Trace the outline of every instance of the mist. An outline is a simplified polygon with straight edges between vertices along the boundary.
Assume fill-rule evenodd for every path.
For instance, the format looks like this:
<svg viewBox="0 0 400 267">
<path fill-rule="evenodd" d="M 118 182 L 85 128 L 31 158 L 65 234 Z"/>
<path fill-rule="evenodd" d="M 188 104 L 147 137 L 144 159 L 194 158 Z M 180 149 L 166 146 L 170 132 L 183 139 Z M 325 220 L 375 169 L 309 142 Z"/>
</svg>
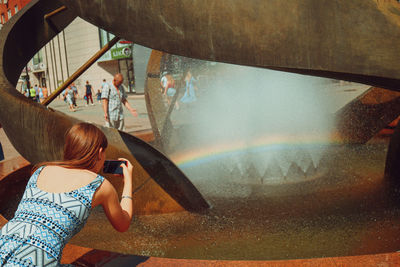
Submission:
<svg viewBox="0 0 400 267">
<path fill-rule="evenodd" d="M 292 139 L 297 137 L 302 138 L 306 135 L 324 135 L 328 140 L 330 131 L 333 126 L 332 114 L 334 103 L 328 87 L 334 83 L 332 80 L 256 68 L 223 64 L 219 64 L 216 70 L 215 78 L 208 81 L 207 88 L 198 88 L 199 96 L 198 102 L 193 104 L 191 115 L 190 134 L 192 138 L 207 143 L 237 141 L 243 141 L 251 144 L 253 139 L 271 135 L 288 136 Z M 201 76 L 198 83 L 201 84 Z"/>
<path fill-rule="evenodd" d="M 216 195 L 226 194 L 244 197 L 252 193 L 250 188 L 235 185 L 261 184 L 268 185 L 301 182 L 321 177 L 326 170 L 324 164 L 326 153 L 333 142 L 332 134 L 334 127 L 334 115 L 337 110 L 366 90 L 368 86 L 322 78 L 249 67 L 225 64 L 216 64 L 207 76 L 193 68 L 193 74 L 197 79 L 197 101 L 189 104 L 181 104 L 181 109 L 174 112 L 175 116 L 186 116 L 185 129 L 180 135 L 179 143 L 183 154 L 187 151 L 205 150 L 202 160 L 181 167 L 200 190 Z M 231 189 L 227 189 L 228 185 L 235 186 Z"/>
</svg>

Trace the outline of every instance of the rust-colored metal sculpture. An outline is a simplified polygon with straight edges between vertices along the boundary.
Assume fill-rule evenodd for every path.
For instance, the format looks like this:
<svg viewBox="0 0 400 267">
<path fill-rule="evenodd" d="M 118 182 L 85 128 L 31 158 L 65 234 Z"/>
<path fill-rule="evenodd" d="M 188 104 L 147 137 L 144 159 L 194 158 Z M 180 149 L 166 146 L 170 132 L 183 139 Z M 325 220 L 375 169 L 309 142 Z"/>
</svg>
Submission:
<svg viewBox="0 0 400 267">
<path fill-rule="evenodd" d="M 147 74 L 145 86 L 145 96 L 146 104 L 153 133 L 155 140 L 155 146 L 163 150 L 163 143 L 161 139 L 161 131 L 158 126 L 163 124 L 166 119 L 166 109 L 163 103 L 162 96 L 160 89 L 160 66 L 162 55 L 163 54 L 161 51 L 153 50 L 149 59 L 147 69 Z"/>
<path fill-rule="evenodd" d="M 399 116 L 400 112 L 400 93 L 380 88 L 372 87 L 362 95 L 352 101 L 335 114 L 336 118 L 337 130 L 340 140 L 347 143 L 365 143 L 375 136 L 382 129 Z"/>
<path fill-rule="evenodd" d="M 36 0 L 31 2 L 5 25 L 1 31 L 0 48 L 1 53 L 0 84 L 0 120 L 7 135 L 14 146 L 23 156 L 33 164 L 44 161 L 60 159 L 62 155 L 63 137 L 66 130 L 79 120 L 32 102 L 16 91 L 14 86 L 23 67 L 30 58 L 48 41 L 71 22 L 76 16 L 70 8 L 51 17 L 51 26 L 42 19 L 44 15 L 61 6 L 59 1 Z M 148 214 L 186 210 L 197 211 L 207 208 L 208 205 L 201 195 L 186 177 L 171 161 L 158 151 L 139 139 L 123 132 L 103 127 L 102 129 L 109 141 L 110 146 L 107 150 L 107 157 L 114 158 L 121 156 L 130 159 L 134 166 L 135 172 L 134 188 L 136 192 L 134 210 L 136 214 Z M 121 188 L 120 179 L 108 177 L 117 188 Z M 14 55 L 18 55 L 19 60 L 15 60 Z M 29 42 L 23 40 L 33 40 Z"/>
<path fill-rule="evenodd" d="M 155 140 L 155 146 L 164 152 L 168 152 L 169 150 L 170 141 L 174 134 L 172 123 L 170 117 L 172 109 L 174 106 L 173 104 L 168 107 L 164 105 L 162 94 L 160 88 L 160 70 L 163 59 L 167 54 L 161 51 L 153 50 L 150 56 L 147 69 L 147 74 L 145 88 L 145 94 L 146 104 L 151 125 Z M 176 81 L 176 87 L 177 91 L 172 102 L 174 103 L 179 94 L 179 88 L 182 86 L 180 81 Z"/>
<path fill-rule="evenodd" d="M 397 15 L 400 5 L 397 1 L 360 0 L 344 1 L 313 0 L 295 1 L 245 1 L 229 0 L 225 1 L 135 0 L 124 0 L 114 1 L 112 6 L 104 1 L 34 0 L 2 28 L 0 43 L 0 121 L 13 144 L 21 154 L 33 163 L 59 158 L 62 145 L 62 137 L 67 128 L 78 121 L 65 115 L 31 102 L 19 94 L 14 88 L 20 72 L 28 59 L 53 36 L 77 16 L 82 18 L 119 36 L 139 44 L 170 53 L 197 58 L 280 70 L 360 82 L 399 91 L 400 73 L 398 66 L 400 55 L 392 41 L 400 38 L 400 20 Z M 135 213 L 140 214 L 184 210 L 199 210 L 208 207 L 206 202 L 178 168 L 159 152 L 138 139 L 116 130 L 103 128 L 110 142 L 108 157 L 124 156 L 133 161 L 137 178 L 135 188 L 143 188 L 136 194 Z M 155 87 L 159 82 L 159 67 L 157 62 L 162 56 L 161 52 L 154 52 L 155 62 L 148 70 L 147 85 Z M 351 197 L 344 200 L 354 211 L 359 203 L 373 204 L 374 196 L 365 202 L 365 191 L 360 190 L 356 195 L 359 202 L 351 202 Z M 65 11 L 52 17 L 52 27 L 41 21 L 42 16 L 59 7 L 61 3 L 67 7 Z M 391 145 L 388 161 L 399 157 L 399 135 L 395 135 Z M 150 112 L 156 113 L 160 95 L 150 91 L 146 94 L 147 101 L 152 103 Z M 389 184 L 397 186 L 398 170 L 389 166 L 386 173 Z M 379 182 L 379 187 L 371 191 L 380 196 L 387 192 L 396 192 L 397 188 L 385 187 Z M 326 196 L 326 192 L 315 192 L 315 197 L 306 201 L 322 203 Z M 337 203 L 342 203 L 344 196 L 340 194 L 332 196 L 335 201 L 329 210 L 335 210 Z M 306 207 L 293 196 L 292 202 L 300 207 Z M 35 42 L 20 42 L 22 38 L 30 38 Z M 274 202 L 270 207 L 277 215 L 279 207 L 274 209 Z M 19 55 L 20 61 L 16 61 L 11 55 Z M 151 119 L 158 122 L 163 122 L 161 117 Z M 21 37 L 20 31 L 30 35 Z M 155 131 L 156 135 L 163 135 L 162 131 Z M 119 188 L 118 181 L 111 181 Z M 358 224 L 356 219 L 348 223 Z M 163 129 L 159 124 L 157 130 Z"/>
<path fill-rule="evenodd" d="M 400 19 L 398 15 L 400 4 L 394 0 L 387 1 L 371 0 L 331 1 L 327 0 L 251 1 L 239 1 L 235 0 L 219 1 L 210 0 L 196 1 L 167 0 L 161 2 L 157 0 L 124 0 L 111 5 L 101 1 L 77 1 L 61 0 L 65 5 L 73 10 L 82 18 L 121 37 L 145 46 L 172 54 L 207 60 L 276 69 L 286 71 L 359 82 L 398 91 L 400 87 L 400 71 L 398 64 L 400 57 L 397 46 L 392 42 L 400 37 Z"/>
</svg>

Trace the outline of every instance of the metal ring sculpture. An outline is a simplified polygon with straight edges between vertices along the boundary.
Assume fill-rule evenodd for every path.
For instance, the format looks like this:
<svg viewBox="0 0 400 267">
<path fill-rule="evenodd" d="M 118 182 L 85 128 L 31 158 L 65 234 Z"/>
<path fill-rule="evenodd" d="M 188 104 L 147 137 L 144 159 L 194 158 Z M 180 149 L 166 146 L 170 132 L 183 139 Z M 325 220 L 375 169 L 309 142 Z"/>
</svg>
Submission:
<svg viewBox="0 0 400 267">
<path fill-rule="evenodd" d="M 49 21 L 44 20 L 44 15 L 63 5 L 59 1 L 35 0 L 31 2 L 5 25 L 1 32 L 0 48 L 1 54 L 0 83 L 1 87 L 0 98 L 0 120 L 7 135 L 16 149 L 28 160 L 33 164 L 44 161 L 60 159 L 62 155 L 63 137 L 66 130 L 78 120 L 28 100 L 15 89 L 16 82 L 23 67 L 35 53 L 73 20 L 77 16 L 71 8 L 55 16 Z M 128 134 L 109 128 L 101 128 L 109 140 L 110 146 L 107 150 L 107 156 L 115 159 L 118 155 L 126 157 L 133 162 L 135 171 L 135 181 L 134 188 L 142 187 L 136 195 L 134 210 L 136 214 L 147 214 L 178 211 L 184 210 L 197 211 L 207 208 L 209 206 L 197 190 L 186 177 L 168 158 L 146 143 Z M 120 180 L 110 177 L 111 181 L 117 188 L 121 188 Z"/>
<path fill-rule="evenodd" d="M 310 75 L 360 82 L 400 92 L 400 76 L 398 47 L 392 43 L 400 38 L 400 19 L 397 13 L 400 8 L 398 1 L 359 0 L 345 1 L 312 0 L 268 1 L 240 1 L 236 0 L 218 1 L 209 0 L 199 1 L 165 0 L 114 0 L 112 5 L 103 1 L 33 0 L 2 28 L 0 40 L 0 121 L 13 144 L 22 155 L 33 163 L 59 158 L 62 145 L 62 136 L 67 128 L 78 121 L 68 116 L 31 102 L 18 93 L 15 88 L 18 77 L 26 63 L 42 46 L 64 28 L 77 16 L 116 35 L 148 47 L 169 53 L 201 59 L 267 68 Z M 137 170 L 138 185 L 152 178 L 136 201 L 136 212 L 143 214 L 164 211 L 175 211 L 183 208 L 196 211 L 209 206 L 181 172 L 163 155 L 143 142 L 129 135 L 110 129 L 103 129 L 111 143 L 108 156 L 123 155 L 134 161 Z M 395 134 L 389 148 L 386 173 L 389 182 L 398 186 L 399 167 L 399 135 Z M 65 4 L 67 10 L 54 16 L 49 23 L 43 20 L 43 15 Z M 151 206 L 146 210 L 140 208 Z"/>
</svg>

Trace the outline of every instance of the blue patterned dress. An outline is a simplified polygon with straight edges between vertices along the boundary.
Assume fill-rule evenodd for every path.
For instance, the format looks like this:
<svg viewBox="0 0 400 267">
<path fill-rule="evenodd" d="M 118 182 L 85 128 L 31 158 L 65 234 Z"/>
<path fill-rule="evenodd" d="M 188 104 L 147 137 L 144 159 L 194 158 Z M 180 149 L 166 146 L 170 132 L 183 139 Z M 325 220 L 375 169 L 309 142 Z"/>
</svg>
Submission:
<svg viewBox="0 0 400 267">
<path fill-rule="evenodd" d="M 37 186 L 37 179 L 44 166 L 41 166 L 30 178 L 20 203 L 14 217 L 0 230 L 0 266 L 59 266 L 62 251 L 66 243 L 77 233 L 83 228 L 91 211 L 92 198 L 96 189 L 100 186 L 105 177 L 98 175 L 92 182 L 85 186 L 69 192 L 63 193 L 51 193 L 40 190 Z"/>
<path fill-rule="evenodd" d="M 185 93 L 184 94 L 180 100 L 183 103 L 188 103 L 195 102 L 197 99 L 195 92 L 194 86 L 194 82 L 195 80 L 192 76 L 189 81 L 185 81 L 186 83 L 185 89 Z"/>
</svg>

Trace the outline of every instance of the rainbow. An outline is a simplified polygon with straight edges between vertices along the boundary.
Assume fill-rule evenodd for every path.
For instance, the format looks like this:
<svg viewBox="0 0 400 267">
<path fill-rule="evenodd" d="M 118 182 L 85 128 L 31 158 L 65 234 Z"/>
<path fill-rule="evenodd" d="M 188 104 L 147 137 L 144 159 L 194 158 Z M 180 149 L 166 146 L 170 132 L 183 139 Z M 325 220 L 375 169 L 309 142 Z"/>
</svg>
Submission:
<svg viewBox="0 0 400 267">
<path fill-rule="evenodd" d="M 339 144 L 340 143 L 339 139 L 331 136 L 318 134 L 312 135 L 309 134 L 305 135 L 288 135 L 264 136 L 254 139 L 250 142 L 241 140 L 220 142 L 211 145 L 193 148 L 170 155 L 171 160 L 181 168 L 189 168 L 195 165 L 211 162 L 228 156 L 244 154 L 250 152 L 261 152 L 281 150 L 293 147 L 299 147 L 303 146 L 312 147 L 319 147 L 329 145 Z"/>
</svg>

